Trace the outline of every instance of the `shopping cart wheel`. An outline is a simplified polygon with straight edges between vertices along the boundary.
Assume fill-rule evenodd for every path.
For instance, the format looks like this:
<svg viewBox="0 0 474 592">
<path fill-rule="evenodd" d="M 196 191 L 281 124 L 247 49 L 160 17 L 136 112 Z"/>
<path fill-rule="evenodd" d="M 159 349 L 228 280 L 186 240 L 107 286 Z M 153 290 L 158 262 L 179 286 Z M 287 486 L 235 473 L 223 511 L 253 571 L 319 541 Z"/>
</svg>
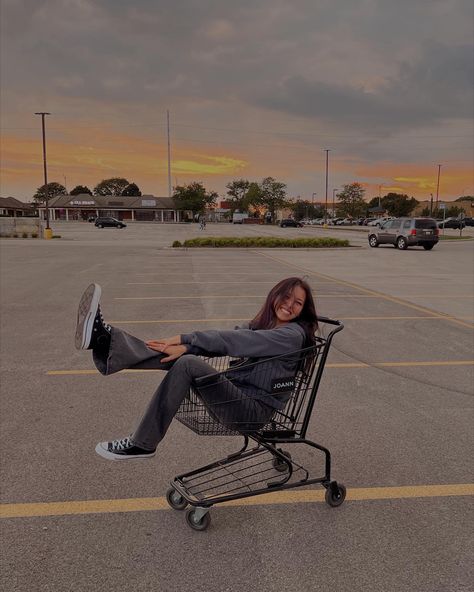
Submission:
<svg viewBox="0 0 474 592">
<path fill-rule="evenodd" d="M 209 527 L 211 520 L 210 514 L 208 512 L 199 518 L 196 511 L 196 508 L 192 508 L 187 510 L 186 515 L 186 521 L 189 526 L 193 529 L 199 531 L 204 531 Z"/>
<path fill-rule="evenodd" d="M 167 501 L 171 508 L 181 511 L 187 507 L 188 503 L 182 495 L 173 488 L 172 487 L 167 490 L 166 495 Z"/>
<path fill-rule="evenodd" d="M 288 465 L 282 460 L 278 457 L 273 457 L 272 462 L 273 468 L 280 472 L 286 472 L 288 469 Z M 281 449 L 278 449 L 279 453 L 280 452 L 290 460 L 292 458 L 290 453 Z"/>
<path fill-rule="evenodd" d="M 341 505 L 344 501 L 346 496 L 346 487 L 342 484 L 332 481 L 328 486 L 326 490 L 325 497 L 326 503 L 332 507 L 337 507 Z"/>
</svg>

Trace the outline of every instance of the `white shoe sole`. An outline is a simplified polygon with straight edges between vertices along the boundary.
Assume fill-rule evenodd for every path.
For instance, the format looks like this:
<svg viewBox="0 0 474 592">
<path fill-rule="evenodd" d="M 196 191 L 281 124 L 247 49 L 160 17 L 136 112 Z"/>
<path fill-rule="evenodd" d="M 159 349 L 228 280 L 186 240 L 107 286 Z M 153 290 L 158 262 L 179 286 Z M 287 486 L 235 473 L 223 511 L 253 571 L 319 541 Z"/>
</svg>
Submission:
<svg viewBox="0 0 474 592">
<path fill-rule="evenodd" d="M 97 284 L 94 283 L 89 286 L 82 295 L 78 308 L 76 332 L 75 337 L 75 344 L 77 349 L 88 349 L 90 344 L 91 340 L 95 317 L 96 317 L 101 295 L 101 287 Z"/>
<path fill-rule="evenodd" d="M 135 460 L 144 460 L 155 457 L 156 452 L 151 453 L 144 455 L 129 455 L 131 456 L 123 455 L 119 455 L 108 451 L 106 447 L 107 447 L 108 442 L 101 442 L 96 445 L 95 452 L 100 456 L 108 460 L 118 461 Z"/>
</svg>

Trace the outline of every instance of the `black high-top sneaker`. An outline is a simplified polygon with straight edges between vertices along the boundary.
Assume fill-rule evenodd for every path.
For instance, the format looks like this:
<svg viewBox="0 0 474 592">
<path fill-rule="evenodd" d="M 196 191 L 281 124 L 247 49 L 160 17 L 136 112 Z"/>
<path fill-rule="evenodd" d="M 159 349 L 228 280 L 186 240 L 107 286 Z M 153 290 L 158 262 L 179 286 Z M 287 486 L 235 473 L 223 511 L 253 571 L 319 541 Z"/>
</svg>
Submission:
<svg viewBox="0 0 474 592">
<path fill-rule="evenodd" d="M 104 322 L 99 305 L 101 293 L 101 287 L 97 284 L 91 284 L 85 291 L 82 296 L 79 304 L 77 316 L 77 323 L 75 337 L 75 344 L 77 349 L 91 349 L 109 346 L 111 335 L 111 327 Z"/>
<path fill-rule="evenodd" d="M 120 439 L 107 442 L 102 442 L 98 443 L 95 449 L 96 453 L 109 460 L 126 460 L 152 458 L 155 454 L 156 450 L 146 450 L 137 446 L 132 442 L 131 437 L 127 437 Z"/>
</svg>

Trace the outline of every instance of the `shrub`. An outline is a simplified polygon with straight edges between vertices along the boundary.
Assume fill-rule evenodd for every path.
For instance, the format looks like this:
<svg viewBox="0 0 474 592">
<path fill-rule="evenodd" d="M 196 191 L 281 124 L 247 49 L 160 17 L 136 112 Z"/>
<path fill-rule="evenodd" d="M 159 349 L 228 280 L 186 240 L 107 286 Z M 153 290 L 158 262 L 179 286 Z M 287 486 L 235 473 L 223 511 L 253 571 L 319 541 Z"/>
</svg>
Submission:
<svg viewBox="0 0 474 592">
<path fill-rule="evenodd" d="M 38 237 L 38 233 L 35 232 L 31 234 L 31 238 L 36 238 Z"/>
<path fill-rule="evenodd" d="M 22 238 L 28 238 L 28 233 L 24 232 L 22 234 Z"/>
<path fill-rule="evenodd" d="M 18 238 L 18 234 L 16 232 L 12 234 L 13 239 L 14 238 Z"/>
<path fill-rule="evenodd" d="M 182 245 L 180 241 L 176 240 L 172 243 L 172 247 L 181 247 Z"/>
<path fill-rule="evenodd" d="M 231 237 L 201 237 L 199 238 L 189 239 L 184 241 L 183 246 L 179 241 L 175 241 L 172 246 L 197 247 L 214 247 L 219 248 L 223 247 L 252 248 L 258 247 L 263 248 L 276 248 L 280 247 L 289 248 L 317 248 L 340 247 L 349 247 L 349 241 L 327 237 L 319 238 L 299 238 L 289 239 L 273 237 L 245 237 L 241 238 Z"/>
<path fill-rule="evenodd" d="M 52 235 L 52 239 L 60 239 L 61 237 L 61 235 Z"/>
</svg>

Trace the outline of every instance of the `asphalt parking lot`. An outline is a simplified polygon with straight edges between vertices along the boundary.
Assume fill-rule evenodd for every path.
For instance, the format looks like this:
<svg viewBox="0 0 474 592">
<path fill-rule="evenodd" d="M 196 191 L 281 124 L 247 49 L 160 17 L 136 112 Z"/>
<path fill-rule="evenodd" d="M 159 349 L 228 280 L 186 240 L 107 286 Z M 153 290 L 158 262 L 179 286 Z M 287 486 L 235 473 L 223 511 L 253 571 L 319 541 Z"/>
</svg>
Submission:
<svg viewBox="0 0 474 592">
<path fill-rule="evenodd" d="M 464 592 L 472 589 L 472 470 L 473 320 L 473 241 L 444 241 L 429 252 L 416 248 L 401 252 L 389 247 L 369 249 L 366 232 L 316 228 L 290 229 L 209 224 L 203 232 L 195 225 L 130 224 L 126 229 L 97 229 L 85 223 L 54 223 L 61 240 L 43 241 L 8 239 L 0 241 L 2 361 L 2 588 L 11 591 L 112 591 L 130 588 L 141 591 L 311 591 Z M 96 441 L 129 434 L 162 376 L 161 372 L 125 372 L 105 378 L 96 373 L 89 352 L 75 351 L 73 339 L 77 303 L 84 288 L 93 281 L 102 285 L 105 319 L 144 339 L 208 328 L 230 328 L 255 314 L 272 284 L 289 275 L 307 276 L 314 291 L 319 314 L 342 320 L 346 328 L 336 336 L 319 391 L 308 436 L 331 449 L 334 476 L 348 488 L 347 501 L 337 509 L 325 505 L 320 487 L 304 488 L 211 510 L 213 524 L 207 532 L 195 533 L 185 525 L 183 515 L 168 508 L 163 497 L 173 476 L 239 449 L 239 439 L 198 437 L 175 421 L 153 460 L 112 464 L 94 454 Z M 349 236 L 354 249 L 256 250 L 169 249 L 173 240 L 206 235 L 271 234 L 282 236 Z"/>
</svg>

